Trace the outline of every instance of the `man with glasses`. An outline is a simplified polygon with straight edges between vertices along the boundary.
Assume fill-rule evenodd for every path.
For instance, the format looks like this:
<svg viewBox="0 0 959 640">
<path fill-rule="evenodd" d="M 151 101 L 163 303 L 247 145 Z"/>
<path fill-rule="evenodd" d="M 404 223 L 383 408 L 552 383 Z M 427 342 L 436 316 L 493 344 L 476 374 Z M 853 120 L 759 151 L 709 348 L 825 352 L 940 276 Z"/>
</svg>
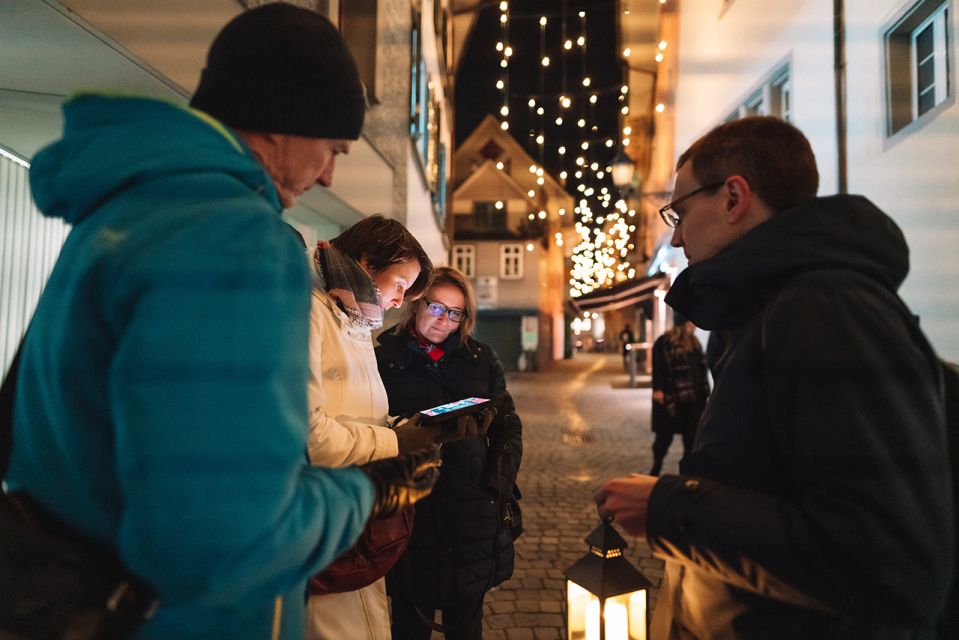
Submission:
<svg viewBox="0 0 959 640">
<path fill-rule="evenodd" d="M 723 124 L 699 139 L 678 159 L 675 199 L 659 212 L 673 230 L 672 245 L 684 249 L 690 266 L 678 276 L 665 301 L 702 328 L 726 331 L 730 337 L 716 385 L 700 424 L 695 447 L 680 464 L 680 474 L 656 478 L 637 474 L 608 481 L 596 495 L 599 512 L 633 534 L 645 536 L 654 552 L 666 560 L 666 575 L 653 621 L 654 638 L 933 638 L 953 579 L 955 539 L 952 487 L 938 365 L 935 354 L 896 292 L 908 272 L 908 248 L 895 222 L 860 195 L 817 198 L 818 174 L 812 149 L 799 129 L 772 117 L 754 117 Z"/>
</svg>

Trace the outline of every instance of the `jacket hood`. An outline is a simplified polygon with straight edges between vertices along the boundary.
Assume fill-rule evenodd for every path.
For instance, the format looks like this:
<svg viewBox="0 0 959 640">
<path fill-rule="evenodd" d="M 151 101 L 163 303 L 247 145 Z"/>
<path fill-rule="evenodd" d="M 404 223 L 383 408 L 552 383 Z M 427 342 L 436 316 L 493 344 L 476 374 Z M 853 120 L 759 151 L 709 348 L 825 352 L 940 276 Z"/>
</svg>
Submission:
<svg viewBox="0 0 959 640">
<path fill-rule="evenodd" d="M 80 222 L 113 193 L 142 181 L 172 174 L 213 172 L 229 174 L 261 193 L 280 211 L 280 204 L 272 182 L 243 142 L 233 133 L 217 121 L 203 113 L 163 101 L 146 98 L 92 94 L 80 94 L 64 103 L 64 132 L 62 138 L 41 150 L 33 159 L 30 171 L 31 190 L 38 208 L 47 216 L 61 218 L 72 225 Z"/>
<path fill-rule="evenodd" d="M 725 248 L 712 258 L 689 266 L 677 277 L 666 298 L 668 304 L 691 319 L 697 326 L 709 330 L 731 328 L 763 306 L 770 294 L 786 281 L 805 271 L 825 269 L 846 269 L 858 272 L 876 280 L 892 291 L 897 291 L 909 271 L 909 250 L 901 231 L 891 218 L 862 196 L 840 195 L 817 199 L 777 214 Z"/>
</svg>

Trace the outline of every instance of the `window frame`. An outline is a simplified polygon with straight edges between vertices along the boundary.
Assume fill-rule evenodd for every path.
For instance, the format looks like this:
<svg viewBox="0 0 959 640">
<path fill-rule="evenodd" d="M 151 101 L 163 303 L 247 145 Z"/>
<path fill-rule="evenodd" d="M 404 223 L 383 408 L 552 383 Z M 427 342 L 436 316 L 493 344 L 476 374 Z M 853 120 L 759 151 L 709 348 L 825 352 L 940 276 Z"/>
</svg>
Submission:
<svg viewBox="0 0 959 640">
<path fill-rule="evenodd" d="M 501 243 L 499 249 L 499 277 L 504 280 L 521 280 L 524 276 L 524 262 L 525 248 L 523 244 L 519 243 Z M 509 267 L 513 258 L 515 258 L 515 273 Z"/>
<path fill-rule="evenodd" d="M 921 128 L 955 103 L 956 95 L 953 19 L 953 0 L 917 0 L 880 28 L 884 106 L 884 123 L 885 149 L 893 146 L 900 140 Z M 930 26 L 933 27 L 933 86 L 937 93 L 942 92 L 928 109 L 919 114 L 919 83 L 916 46 L 916 36 Z"/>
<path fill-rule="evenodd" d="M 721 120 L 724 123 L 753 115 L 770 115 L 781 119 L 787 122 L 792 122 L 792 106 L 791 61 L 788 59 L 781 62 L 746 94 L 746 97 L 738 101 L 735 107 Z M 778 105 L 773 97 L 778 89 L 779 96 Z M 782 97 L 786 98 L 784 107 Z"/>
<path fill-rule="evenodd" d="M 339 3 L 338 28 L 354 57 L 362 81 L 366 90 L 366 98 L 372 104 L 379 104 L 377 87 L 378 71 L 378 25 L 379 13 L 378 0 L 351 0 Z"/>
<path fill-rule="evenodd" d="M 471 279 L 476 277 L 476 244 L 454 244 L 451 253 L 451 261 L 454 267 L 463 273 L 466 277 Z"/>
</svg>

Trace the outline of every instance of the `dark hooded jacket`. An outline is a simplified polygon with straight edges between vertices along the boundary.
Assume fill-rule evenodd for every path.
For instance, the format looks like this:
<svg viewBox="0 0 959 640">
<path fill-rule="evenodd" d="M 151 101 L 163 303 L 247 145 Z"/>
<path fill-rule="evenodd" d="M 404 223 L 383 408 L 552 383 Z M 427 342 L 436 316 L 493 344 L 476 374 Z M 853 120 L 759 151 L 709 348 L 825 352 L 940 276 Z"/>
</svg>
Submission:
<svg viewBox="0 0 959 640">
<path fill-rule="evenodd" d="M 839 196 L 819 199 L 775 215 L 715 255 L 681 272 L 666 298 L 669 304 L 704 329 L 728 331 L 731 341 L 720 362 L 722 370 L 703 417 L 694 450 L 683 459 L 680 475 L 660 478 L 650 498 L 647 534 L 653 551 L 667 560 L 667 574 L 654 621 L 654 638 L 861 638 L 906 639 L 931 638 L 951 583 L 955 549 L 950 473 L 938 366 L 935 355 L 896 292 L 908 272 L 908 247 L 894 222 L 863 197 Z"/>
<path fill-rule="evenodd" d="M 443 464 L 440 478 L 429 497 L 417 503 L 413 533 L 407 551 L 388 576 L 389 590 L 402 589 L 415 604 L 439 609 L 478 596 L 511 576 L 514 562 L 513 541 L 521 531 L 515 482 L 522 454 L 522 424 L 508 395 L 490 426 L 486 437 L 476 437 L 443 444 L 442 451 Z M 442 347 L 445 353 L 435 364 L 407 331 L 381 335 L 376 352 L 379 370 L 389 397 L 390 415 L 405 415 L 474 395 L 500 396 L 506 393 L 505 375 L 499 360 L 490 347 L 471 338 L 461 345 L 459 333 L 451 334 Z"/>
</svg>

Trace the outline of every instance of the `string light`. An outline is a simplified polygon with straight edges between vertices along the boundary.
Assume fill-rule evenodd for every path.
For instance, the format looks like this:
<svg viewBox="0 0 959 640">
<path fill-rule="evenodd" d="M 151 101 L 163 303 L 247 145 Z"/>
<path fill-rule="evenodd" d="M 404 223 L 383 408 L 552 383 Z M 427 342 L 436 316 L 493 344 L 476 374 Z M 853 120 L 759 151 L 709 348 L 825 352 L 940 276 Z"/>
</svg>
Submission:
<svg viewBox="0 0 959 640">
<path fill-rule="evenodd" d="M 636 271 L 628 261 L 633 231 L 625 222 L 636 215 L 622 199 L 614 200 L 607 187 L 610 171 L 606 154 L 617 145 L 613 136 L 599 134 L 597 113 L 600 95 L 615 93 L 623 116 L 630 112 L 625 100 L 630 88 L 618 82 L 612 87 L 595 87 L 586 71 L 588 36 L 585 11 L 566 12 L 567 0 L 562 0 L 561 29 L 552 52 L 546 49 L 546 29 L 550 18 L 537 16 L 541 37 L 539 57 L 540 85 L 538 94 L 526 94 L 530 120 L 526 146 L 538 145 L 539 162 L 529 167 L 536 185 L 526 193 L 531 200 L 537 197 L 537 184 L 541 189 L 545 184 L 544 152 L 547 146 L 558 155 L 557 176 L 579 200 L 570 213 L 578 240 L 572 243 L 572 267 L 570 275 L 570 295 L 577 296 L 628 277 Z M 515 49 L 509 45 L 509 2 L 500 1 L 502 34 L 496 45 L 502 71 L 495 87 L 503 93 L 500 111 L 502 130 L 509 131 L 511 110 L 509 85 L 512 56 L 528 55 L 521 43 Z M 564 141 L 556 146 L 549 144 L 553 129 L 546 131 L 546 117 L 558 127 L 574 121 L 578 128 L 579 141 Z M 576 43 L 579 48 L 581 90 L 567 91 L 567 55 Z M 544 94 L 545 74 L 560 66 L 562 88 L 558 95 Z M 546 209 L 527 213 L 531 221 L 549 219 Z M 579 33 L 567 34 L 568 21 L 579 15 Z M 553 235 L 557 247 L 570 239 L 560 232 Z M 619 51 L 623 58 L 630 58 L 634 52 L 627 45 Z M 631 129 L 625 127 L 622 136 L 628 146 Z M 559 209 L 559 216 L 566 216 L 566 209 Z M 505 170 L 503 163 L 497 162 L 497 169 Z M 579 153 L 567 153 L 575 149 L 578 144 Z M 498 201 L 497 208 L 506 204 Z M 534 250 L 531 242 L 527 249 Z"/>
</svg>

